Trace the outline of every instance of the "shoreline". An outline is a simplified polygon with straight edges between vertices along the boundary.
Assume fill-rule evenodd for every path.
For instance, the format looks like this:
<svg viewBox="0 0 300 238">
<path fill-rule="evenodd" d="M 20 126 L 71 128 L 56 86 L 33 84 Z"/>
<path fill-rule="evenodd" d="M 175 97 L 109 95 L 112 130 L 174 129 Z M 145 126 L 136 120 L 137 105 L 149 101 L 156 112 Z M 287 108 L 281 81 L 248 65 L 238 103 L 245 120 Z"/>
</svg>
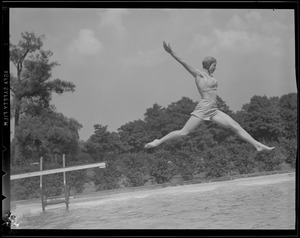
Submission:
<svg viewBox="0 0 300 238">
<path fill-rule="evenodd" d="M 116 189 L 104 190 L 88 192 L 78 194 L 70 195 L 70 198 L 92 197 L 97 196 L 103 196 L 116 194 L 129 192 L 149 190 L 169 187 L 173 187 L 186 185 L 197 184 L 209 183 L 216 182 L 232 180 L 243 178 L 255 177 L 259 177 L 271 175 L 276 174 L 284 174 L 295 173 L 295 170 L 288 169 L 290 170 L 270 171 L 258 172 L 246 174 L 230 175 L 220 177 L 202 178 L 184 181 L 170 182 L 161 184 L 157 184 L 147 185 L 135 187 L 120 188 Z M 17 200 L 11 201 L 11 205 L 18 203 L 25 203 L 40 202 L 40 198 L 33 198 L 31 199 L 21 200 Z"/>
<path fill-rule="evenodd" d="M 224 181 L 233 180 L 243 178 L 256 177 L 260 177 L 277 174 L 284 174 L 295 173 L 295 170 L 281 170 L 279 171 L 258 172 L 247 174 L 243 174 L 218 177 L 214 177 L 202 179 L 195 179 L 186 181 L 170 182 L 162 184 L 158 184 L 148 185 L 136 187 L 132 187 L 116 189 L 97 191 L 87 193 L 75 194 L 74 197 L 86 197 L 91 196 L 95 194 L 99 194 L 96 196 L 117 194 L 121 193 L 130 192 L 148 190 L 156 189 L 160 188 L 173 187 L 187 185 L 197 184 L 210 183 Z"/>
</svg>

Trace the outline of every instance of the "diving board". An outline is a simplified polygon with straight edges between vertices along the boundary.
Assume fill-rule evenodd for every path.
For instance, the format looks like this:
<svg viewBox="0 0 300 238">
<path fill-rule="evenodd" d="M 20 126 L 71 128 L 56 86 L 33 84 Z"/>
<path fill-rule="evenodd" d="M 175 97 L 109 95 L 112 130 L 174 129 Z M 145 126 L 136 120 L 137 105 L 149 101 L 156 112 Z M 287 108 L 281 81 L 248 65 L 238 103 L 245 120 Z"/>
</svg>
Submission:
<svg viewBox="0 0 300 238">
<path fill-rule="evenodd" d="M 13 175 L 10 176 L 10 180 L 32 177 L 44 175 L 59 173 L 64 172 L 73 171 L 77 170 L 93 168 L 95 167 L 104 168 L 106 167 L 105 162 L 100 162 L 102 163 L 96 163 L 84 165 L 80 165 L 67 167 L 40 171 L 26 173 Z"/>
<path fill-rule="evenodd" d="M 41 195 L 42 209 L 44 213 L 45 211 L 45 207 L 48 205 L 52 205 L 56 204 L 65 203 L 66 204 L 66 208 L 68 211 L 69 207 L 69 186 L 67 185 L 67 181 L 66 172 L 85 169 L 94 168 L 96 167 L 101 168 L 106 168 L 106 166 L 105 162 L 97 163 L 90 164 L 65 167 L 65 155 L 64 153 L 62 157 L 63 161 L 63 167 L 61 168 L 47 170 L 43 170 L 43 157 L 40 158 L 40 171 L 26 173 L 13 175 L 10 176 L 10 180 L 14 180 L 19 179 L 31 177 L 40 176 L 40 189 Z M 45 196 L 43 185 L 43 176 L 46 175 L 52 174 L 56 174 L 57 173 L 63 173 L 64 193 L 64 197 L 58 197 L 50 198 Z"/>
</svg>

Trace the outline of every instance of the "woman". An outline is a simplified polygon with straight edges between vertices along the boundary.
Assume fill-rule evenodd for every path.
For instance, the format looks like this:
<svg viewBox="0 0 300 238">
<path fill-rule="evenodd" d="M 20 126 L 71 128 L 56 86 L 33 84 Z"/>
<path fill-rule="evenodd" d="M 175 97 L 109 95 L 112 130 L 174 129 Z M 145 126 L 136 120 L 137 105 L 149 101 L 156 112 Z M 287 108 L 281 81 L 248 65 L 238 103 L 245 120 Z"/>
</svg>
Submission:
<svg viewBox="0 0 300 238">
<path fill-rule="evenodd" d="M 255 147 L 257 151 L 271 151 L 276 147 L 269 147 L 257 141 L 250 135 L 235 121 L 229 116 L 217 108 L 217 88 L 218 84 L 216 79 L 213 77 L 213 73 L 216 69 L 217 62 L 215 58 L 211 57 L 205 57 L 202 63 L 203 67 L 202 70 L 195 69 L 189 65 L 176 55 L 169 44 L 167 45 L 164 41 L 163 43 L 164 49 L 187 70 L 195 79 L 196 85 L 199 92 L 201 96 L 201 99 L 195 109 L 191 114 L 191 116 L 184 126 L 181 130 L 173 131 L 168 134 L 161 139 L 157 139 L 145 145 L 145 149 L 153 148 L 160 145 L 165 142 L 177 138 L 185 136 L 189 134 L 196 128 L 200 125 L 203 120 L 210 120 L 217 123 L 222 126 L 228 128 L 232 129 L 238 136 L 251 144 Z"/>
</svg>

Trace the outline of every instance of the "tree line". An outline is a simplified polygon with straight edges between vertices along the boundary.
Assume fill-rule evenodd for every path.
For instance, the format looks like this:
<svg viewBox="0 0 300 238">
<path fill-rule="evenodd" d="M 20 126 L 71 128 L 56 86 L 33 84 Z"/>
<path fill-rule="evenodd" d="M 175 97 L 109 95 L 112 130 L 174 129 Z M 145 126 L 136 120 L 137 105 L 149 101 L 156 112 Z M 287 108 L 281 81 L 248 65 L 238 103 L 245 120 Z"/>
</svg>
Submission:
<svg viewBox="0 0 300 238">
<path fill-rule="evenodd" d="M 40 157 L 44 157 L 45 165 L 43 169 L 57 168 L 62 166 L 61 154 L 66 154 L 67 166 L 106 161 L 107 168 L 103 169 L 94 169 L 94 173 L 89 175 L 83 170 L 68 172 L 67 177 L 70 188 L 77 193 L 83 192 L 85 182 L 93 181 L 98 190 L 166 183 L 178 176 L 185 181 L 197 178 L 204 179 L 229 175 L 244 174 L 260 171 L 271 171 L 295 167 L 297 152 L 297 93 L 291 93 L 278 97 L 254 96 L 238 112 L 233 112 L 221 97 L 217 97 L 218 108 L 229 115 L 235 120 L 256 139 L 271 146 L 277 147 L 270 153 L 256 153 L 254 148 L 236 136 L 231 130 L 223 128 L 207 120 L 197 129 L 186 138 L 168 142 L 155 149 L 145 150 L 144 145 L 155 138 L 160 138 L 171 131 L 179 129 L 184 125 L 197 103 L 188 97 L 184 97 L 166 107 L 156 104 L 145 110 L 144 117 L 124 124 L 115 132 L 108 131 L 107 126 L 100 123 L 94 125 L 94 132 L 87 141 L 80 141 L 78 132 L 82 126 L 76 119 L 69 118 L 58 112 L 51 103 L 51 93 L 59 93 L 72 92 L 76 89 L 73 83 L 57 79 L 51 80 L 51 70 L 59 63 L 50 61 L 51 51 L 42 50 L 44 36 L 37 37 L 34 33 L 21 33 L 21 39 L 17 45 L 10 44 L 10 60 L 16 69 L 17 75 L 11 75 L 11 90 L 12 94 L 11 113 L 15 120 L 15 135 L 11 145 L 11 174 L 22 173 L 39 170 L 34 163 L 38 162 Z M 24 199 L 39 196 L 39 177 L 34 177 L 11 181 L 11 191 L 15 199 Z M 63 190 L 62 179 L 62 174 L 45 175 L 44 184 L 47 189 L 46 194 L 52 196 L 61 194 Z"/>
</svg>

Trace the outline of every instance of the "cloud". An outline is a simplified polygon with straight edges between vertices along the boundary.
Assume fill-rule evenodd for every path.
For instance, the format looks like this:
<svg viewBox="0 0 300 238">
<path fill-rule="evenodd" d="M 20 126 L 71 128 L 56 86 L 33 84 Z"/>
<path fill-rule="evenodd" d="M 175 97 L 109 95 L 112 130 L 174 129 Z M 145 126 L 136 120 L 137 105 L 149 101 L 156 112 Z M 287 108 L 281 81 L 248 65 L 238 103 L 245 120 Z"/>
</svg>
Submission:
<svg viewBox="0 0 300 238">
<path fill-rule="evenodd" d="M 102 42 L 97 39 L 93 30 L 89 29 L 81 29 L 78 34 L 77 38 L 68 46 L 68 49 L 71 54 L 76 53 L 82 55 L 86 55 L 86 56 L 98 54 L 102 49 L 103 47 Z"/>
<path fill-rule="evenodd" d="M 129 10 L 125 9 L 109 9 L 107 10 L 101 11 L 99 12 L 100 20 L 100 26 L 99 24 L 100 29 L 106 28 L 110 30 L 114 34 L 118 37 L 123 37 L 127 36 L 128 33 L 124 25 L 124 17 L 129 14 Z"/>
<path fill-rule="evenodd" d="M 217 42 L 217 47 L 220 49 L 224 50 L 237 51 L 243 53 L 249 53 L 254 50 L 256 50 L 260 48 L 262 43 L 261 38 L 259 35 L 251 34 L 245 31 L 236 31 L 232 30 L 222 31 L 218 29 L 214 29 L 213 33 Z"/>
<path fill-rule="evenodd" d="M 166 14 L 168 21 L 165 25 L 164 31 L 170 40 L 177 39 L 183 39 L 184 35 L 189 35 L 193 32 L 197 32 L 201 31 L 202 34 L 209 31 L 213 27 L 215 20 L 213 16 L 213 10 L 207 9 L 184 9 L 186 10 L 178 9 L 165 9 L 164 12 L 168 14 Z M 195 19 L 197 19 L 196 21 L 195 23 Z"/>
<path fill-rule="evenodd" d="M 215 28 L 209 33 L 205 35 L 203 34 L 195 34 L 191 44 L 191 50 L 196 49 L 210 49 L 214 55 L 220 52 L 228 51 L 240 54 L 248 54 L 258 52 L 263 52 L 272 56 L 281 56 L 284 52 L 284 43 L 282 39 L 282 35 L 286 28 L 285 26 L 275 21 L 269 21 L 265 19 L 256 11 L 251 11 L 242 17 L 237 15 L 232 16 L 226 25 L 224 29 Z M 266 30 L 267 27 L 270 30 Z"/>
<path fill-rule="evenodd" d="M 161 63 L 166 59 L 165 54 L 161 53 L 163 52 L 161 48 L 161 47 L 154 50 L 142 51 L 138 51 L 138 52 L 134 57 L 122 58 L 121 60 L 121 64 L 125 67 L 130 67 L 134 66 L 138 67 L 142 66 L 143 67 L 152 67 Z"/>
<path fill-rule="evenodd" d="M 232 51 L 237 52 L 241 54 L 247 54 L 257 52 L 263 52 L 267 53 L 272 56 L 281 56 L 283 49 L 283 44 L 281 38 L 274 36 L 270 36 L 262 35 L 258 33 L 252 33 L 247 31 L 243 31 L 229 30 L 222 31 L 218 29 L 214 29 L 213 33 L 216 43 L 214 46 L 215 51 Z"/>
</svg>

